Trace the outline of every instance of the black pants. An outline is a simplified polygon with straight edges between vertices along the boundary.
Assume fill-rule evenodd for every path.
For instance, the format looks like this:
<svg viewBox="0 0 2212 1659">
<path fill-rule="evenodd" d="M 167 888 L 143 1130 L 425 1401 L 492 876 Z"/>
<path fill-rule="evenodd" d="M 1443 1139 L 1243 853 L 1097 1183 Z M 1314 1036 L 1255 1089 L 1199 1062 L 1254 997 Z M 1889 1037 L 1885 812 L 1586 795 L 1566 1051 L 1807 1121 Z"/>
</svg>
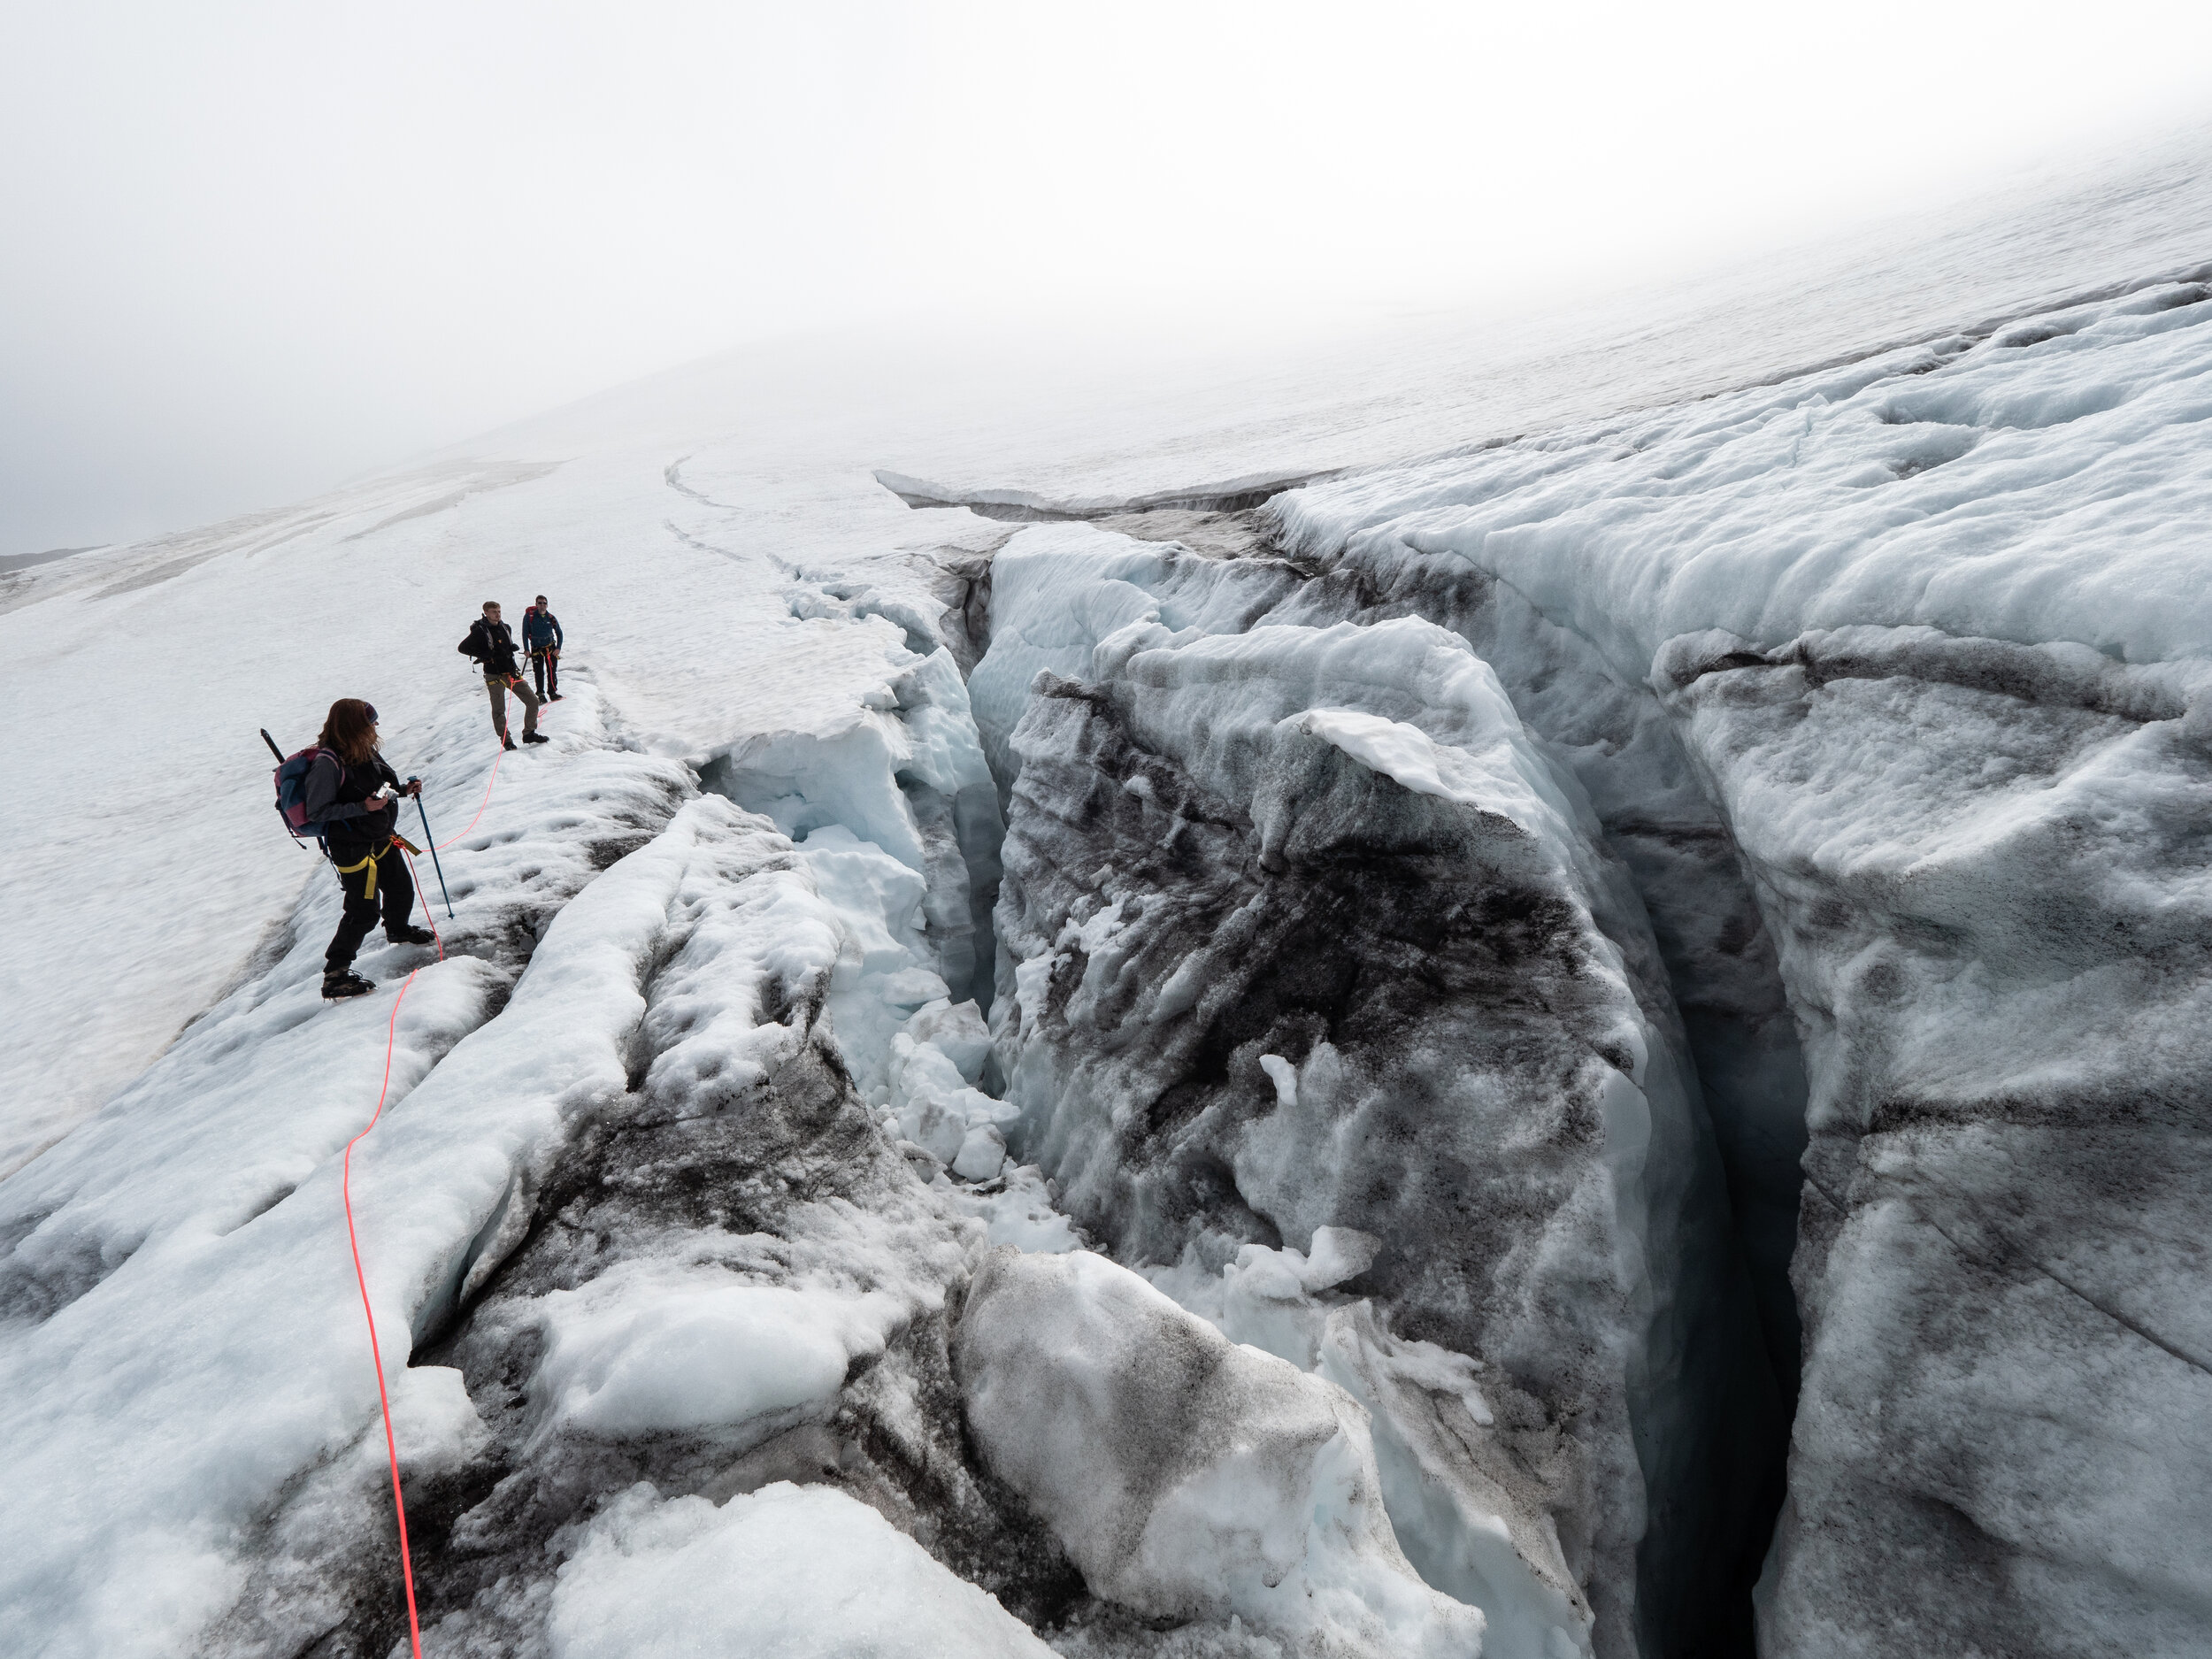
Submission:
<svg viewBox="0 0 2212 1659">
<path fill-rule="evenodd" d="M 557 649 L 531 651 L 530 658 L 536 691 L 541 699 L 557 695 Z"/>
<path fill-rule="evenodd" d="M 337 973 L 349 967 L 359 948 L 380 916 L 388 933 L 407 924 L 416 895 L 405 857 L 396 845 L 387 841 L 373 862 L 349 872 L 341 869 L 339 873 L 345 901 L 341 920 L 326 954 L 326 972 Z M 334 852 L 333 863 L 341 866 L 362 860 L 365 849 Z M 371 872 L 374 871 L 375 890 L 372 895 L 366 890 Z"/>
</svg>

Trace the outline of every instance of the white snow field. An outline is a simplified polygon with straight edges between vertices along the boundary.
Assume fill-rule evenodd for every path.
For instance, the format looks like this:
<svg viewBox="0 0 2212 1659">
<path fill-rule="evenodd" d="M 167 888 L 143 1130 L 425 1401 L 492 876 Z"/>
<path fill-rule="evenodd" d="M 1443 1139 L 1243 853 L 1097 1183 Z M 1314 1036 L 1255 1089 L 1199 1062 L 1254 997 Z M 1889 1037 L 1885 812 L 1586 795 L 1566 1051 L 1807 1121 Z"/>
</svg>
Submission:
<svg viewBox="0 0 2212 1659">
<path fill-rule="evenodd" d="M 1118 341 L 1086 351 L 953 340 L 792 344 L 665 375 L 292 509 L 0 574 L 7 932 L 0 950 L 0 1626 L 11 1654 L 384 1656 L 408 1649 L 383 1430 L 340 1189 L 342 1150 L 389 1091 L 350 1175 L 430 1654 L 1144 1656 L 2186 1655 L 2212 1649 L 2212 138 L 1709 284 L 1490 334 L 1431 317 L 1319 344 Z M 296 749 L 339 695 L 375 701 L 394 763 L 423 775 L 453 915 L 419 861 L 442 948 L 370 945 L 374 995 L 328 1006 L 316 994 L 335 885 L 273 821 L 259 726 Z M 570 634 L 549 745 L 500 756 L 460 637 L 480 601 L 544 593 Z"/>
</svg>

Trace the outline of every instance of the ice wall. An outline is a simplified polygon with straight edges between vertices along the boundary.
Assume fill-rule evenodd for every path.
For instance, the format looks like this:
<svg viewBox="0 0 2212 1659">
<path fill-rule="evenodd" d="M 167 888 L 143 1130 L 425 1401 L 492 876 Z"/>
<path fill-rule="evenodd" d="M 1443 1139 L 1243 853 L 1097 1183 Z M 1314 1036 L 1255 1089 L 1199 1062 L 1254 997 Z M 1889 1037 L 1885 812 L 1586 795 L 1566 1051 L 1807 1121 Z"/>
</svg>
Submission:
<svg viewBox="0 0 2212 1659">
<path fill-rule="evenodd" d="M 2204 1645 L 2208 1394 L 2203 1302 L 2204 818 L 2212 639 L 2201 526 L 2212 520 L 2212 302 L 2200 273 L 1828 372 L 1474 457 L 1347 479 L 1279 497 L 1264 511 L 1284 547 L 1320 572 L 1391 594 L 1467 582 L 1509 593 L 1671 726 L 1691 784 L 1740 859 L 1800 1036 L 1809 1091 L 1804 1210 L 1793 1270 L 1808 1344 L 1785 1519 L 1760 1601 L 1763 1653 L 2193 1653 Z M 1543 687 L 1505 674 L 1533 724 Z"/>
<path fill-rule="evenodd" d="M 996 557 L 992 646 L 972 681 L 988 743 L 1019 673 L 1044 670 L 1014 731 L 996 1029 L 1009 1100 L 1024 1110 L 1015 1145 L 1059 1178 L 1070 1210 L 1131 1262 L 1219 1271 L 1246 1245 L 1306 1248 L 1318 1228 L 1351 1227 L 1379 1237 L 1382 1252 L 1357 1282 L 1402 1334 L 1495 1365 L 1524 1456 L 1508 1511 L 1528 1578 L 1561 1549 L 1594 1614 L 1600 1652 L 1656 1649 L 1698 1619 L 1713 1537 L 1760 1531 L 1742 1500 L 1718 1496 L 1713 1470 L 1755 1471 L 1744 1433 L 1774 1414 L 1746 1283 L 1728 1236 L 1721 1177 L 1657 949 L 1626 872 L 1609 856 L 1579 784 L 1534 745 L 1491 671 L 1455 634 L 1415 617 L 1323 628 L 1248 620 L 1300 586 L 1296 572 L 1118 549 L 1096 531 L 1026 531 Z"/>
<path fill-rule="evenodd" d="M 1240 633 L 1261 618 L 1318 626 L 1419 617 L 1456 632 L 1498 675 L 1526 729 L 1553 764 L 1571 772 L 1596 815 L 1600 840 L 1636 890 L 1617 907 L 1629 918 L 1613 936 L 1624 950 L 1655 941 L 1674 1014 L 1688 1043 L 1718 1141 L 1734 1224 L 1753 1281 L 1774 1386 L 1786 1398 L 1795 1394 L 1801 1335 L 1787 1269 L 1795 1238 L 1806 1087 L 1795 1029 L 1786 1006 L 1774 951 L 1724 816 L 1701 788 L 1678 733 L 1647 687 L 1624 679 L 1585 636 L 1547 619 L 1511 587 L 1461 562 L 1410 557 L 1394 544 L 1351 549 L 1323 568 L 1269 557 L 1200 557 L 1179 547 L 1139 546 L 1102 531 L 1073 526 L 1026 532 L 1014 557 L 996 561 L 994 646 L 970 686 L 984 748 L 1002 783 L 1014 774 L 1008 739 L 1038 669 L 1080 678 L 1096 641 L 1125 621 L 1144 618 L 1210 633 Z M 1778 1502 L 1781 1426 L 1774 1427 L 1769 1504 Z"/>
<path fill-rule="evenodd" d="M 2144 676 L 2079 647 L 1963 641 L 1924 628 L 1809 631 L 1767 661 L 1736 639 L 1684 641 L 1660 670 L 1755 866 L 1804 1028 L 1813 1083 L 1806 1206 L 1796 1271 L 1810 1336 L 1805 1401 L 1764 1624 L 1776 1651 L 1812 1654 L 1871 1635 L 1878 1649 L 2186 1653 L 2204 1638 L 2201 1523 L 2212 1448 L 2197 1432 L 2212 1399 L 2212 1325 L 2205 1317 L 2205 1033 L 2212 1006 L 2204 856 L 2212 768 L 2184 710 Z M 1874 1553 L 1925 1563 L 1901 1602 L 1873 1607 L 1858 1587 Z"/>
</svg>

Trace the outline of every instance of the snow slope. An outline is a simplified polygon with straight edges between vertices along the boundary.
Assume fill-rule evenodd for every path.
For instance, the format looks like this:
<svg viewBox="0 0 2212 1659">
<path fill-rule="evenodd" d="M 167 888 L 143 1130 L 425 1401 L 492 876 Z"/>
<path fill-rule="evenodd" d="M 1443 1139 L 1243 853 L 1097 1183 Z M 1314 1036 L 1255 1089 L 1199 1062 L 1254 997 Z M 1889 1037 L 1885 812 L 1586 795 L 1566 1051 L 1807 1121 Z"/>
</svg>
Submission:
<svg viewBox="0 0 2212 1659">
<path fill-rule="evenodd" d="M 388 1653 L 403 1639 L 373 1377 L 342 1238 L 337 1154 L 369 1114 L 389 1031 L 394 1096 L 353 1171 L 434 1652 L 589 1653 L 745 1639 L 775 1649 L 1189 1654 L 1744 1651 L 1755 1576 L 1763 1652 L 2191 1653 L 2207 1636 L 2202 1033 L 2212 317 L 2203 140 L 2163 155 L 1714 285 L 1499 336 L 1421 319 L 1317 347 L 979 356 L 960 339 L 778 349 L 665 376 L 290 510 L 4 573 L 9 936 L 0 960 L 0 1620 L 36 1654 Z M 258 725 L 296 747 L 338 694 L 376 701 L 394 760 L 423 774 L 456 904 L 443 953 L 373 949 L 377 996 L 325 1009 L 312 988 L 335 894 L 270 821 Z M 542 591 L 572 638 L 552 746 L 499 761 L 459 636 L 480 601 Z M 1322 933 L 1276 924 L 1315 891 L 1336 905 Z"/>
</svg>

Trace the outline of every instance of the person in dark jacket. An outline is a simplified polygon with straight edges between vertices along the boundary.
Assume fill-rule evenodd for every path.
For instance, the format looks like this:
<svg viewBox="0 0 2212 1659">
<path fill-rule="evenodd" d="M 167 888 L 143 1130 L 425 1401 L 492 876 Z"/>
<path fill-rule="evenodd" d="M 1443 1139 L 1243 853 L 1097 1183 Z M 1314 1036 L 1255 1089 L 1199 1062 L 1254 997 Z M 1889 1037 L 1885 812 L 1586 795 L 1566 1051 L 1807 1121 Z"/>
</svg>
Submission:
<svg viewBox="0 0 2212 1659">
<path fill-rule="evenodd" d="M 523 742 L 534 743 L 549 741 L 535 730 L 541 700 L 522 679 L 511 630 L 501 620 L 501 609 L 496 602 L 485 602 L 480 618 L 473 624 L 457 649 L 478 661 L 484 675 L 495 729 L 508 750 L 518 747 L 507 730 L 506 695 L 511 689 L 525 707 Z"/>
<path fill-rule="evenodd" d="M 563 700 L 557 689 L 557 662 L 565 638 L 557 618 L 550 612 L 546 595 L 537 595 L 534 605 L 526 610 L 523 624 L 523 644 L 530 658 L 535 687 L 540 696 L 547 702 Z"/>
<path fill-rule="evenodd" d="M 410 924 L 415 889 L 407 863 L 394 842 L 398 797 L 420 794 L 419 781 L 403 783 L 377 748 L 377 714 L 373 706 L 358 699 L 341 699 L 332 704 L 317 744 L 323 751 L 308 772 L 303 793 L 307 821 L 317 828 L 340 879 L 344 899 L 340 924 L 326 950 L 323 996 L 333 1001 L 373 991 L 373 984 L 351 971 L 351 963 L 380 913 L 388 939 L 397 944 L 433 944 L 434 934 Z"/>
</svg>

